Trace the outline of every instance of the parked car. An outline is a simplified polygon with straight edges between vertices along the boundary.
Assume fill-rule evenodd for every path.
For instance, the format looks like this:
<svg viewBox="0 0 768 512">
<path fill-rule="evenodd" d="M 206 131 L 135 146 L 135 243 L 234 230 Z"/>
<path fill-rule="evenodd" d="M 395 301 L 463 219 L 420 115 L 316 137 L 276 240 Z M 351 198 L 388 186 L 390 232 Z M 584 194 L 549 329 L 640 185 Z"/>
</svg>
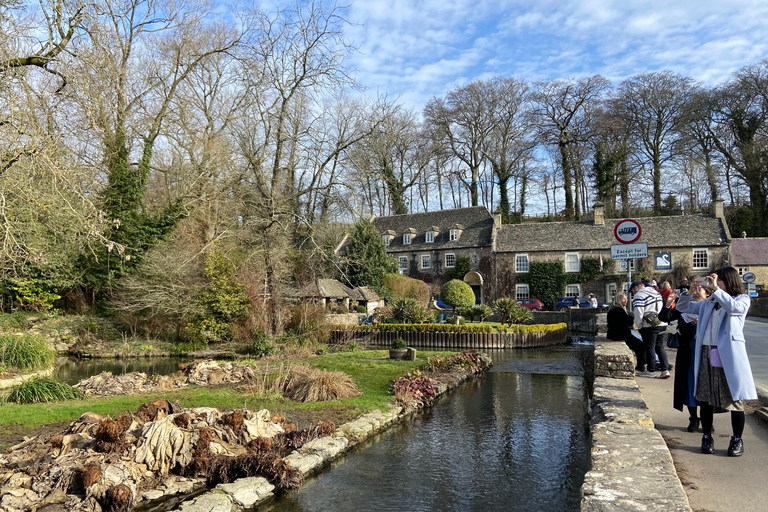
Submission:
<svg viewBox="0 0 768 512">
<path fill-rule="evenodd" d="M 516 302 L 523 307 L 528 309 L 532 311 L 542 311 L 545 309 L 544 304 L 540 301 L 536 299 L 523 299 Z"/>
<path fill-rule="evenodd" d="M 557 311 L 564 311 L 573 306 L 573 297 L 563 297 L 557 301 L 554 309 Z M 579 308 L 590 308 L 589 300 L 587 297 L 578 297 L 579 301 Z M 609 308 L 611 304 L 601 303 L 598 302 L 598 309 L 604 310 Z"/>
<path fill-rule="evenodd" d="M 436 303 L 439 307 L 445 310 L 449 310 L 450 311 L 454 309 L 453 306 L 446 304 L 439 298 L 437 298 Z"/>
</svg>

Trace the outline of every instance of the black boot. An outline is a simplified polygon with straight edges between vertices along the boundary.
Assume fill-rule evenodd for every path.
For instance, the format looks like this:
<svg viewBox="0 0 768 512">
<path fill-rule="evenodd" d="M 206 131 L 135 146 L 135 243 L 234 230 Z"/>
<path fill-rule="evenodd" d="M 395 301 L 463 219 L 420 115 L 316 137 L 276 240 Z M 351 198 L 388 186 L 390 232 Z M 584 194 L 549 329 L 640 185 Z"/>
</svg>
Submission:
<svg viewBox="0 0 768 512">
<path fill-rule="evenodd" d="M 706 436 L 706 435 L 702 437 L 701 452 L 705 454 L 714 454 L 715 448 L 714 450 L 714 445 L 712 436 Z"/>
<path fill-rule="evenodd" d="M 741 438 L 737 438 L 732 436 L 730 442 L 728 450 L 728 456 L 738 457 L 742 455 L 744 450 L 743 447 L 743 442 Z"/>
<path fill-rule="evenodd" d="M 700 419 L 699 418 L 691 417 L 689 421 L 689 423 L 687 429 L 688 432 L 696 432 L 699 427 L 700 423 Z"/>
</svg>

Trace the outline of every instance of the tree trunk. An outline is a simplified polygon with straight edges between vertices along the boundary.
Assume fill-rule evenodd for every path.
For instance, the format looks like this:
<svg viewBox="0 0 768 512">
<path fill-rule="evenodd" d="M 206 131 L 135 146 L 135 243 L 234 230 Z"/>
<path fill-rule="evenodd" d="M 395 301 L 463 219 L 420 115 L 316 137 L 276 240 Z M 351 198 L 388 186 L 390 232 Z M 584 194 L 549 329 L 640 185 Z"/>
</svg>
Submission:
<svg viewBox="0 0 768 512">
<path fill-rule="evenodd" d="M 572 172 L 568 155 L 568 150 L 567 143 L 561 140 L 558 145 L 562 161 L 562 167 L 564 183 L 563 182 L 565 201 L 564 215 L 567 219 L 571 219 L 573 217 L 574 209 L 574 205 L 572 189 L 573 183 Z"/>
</svg>

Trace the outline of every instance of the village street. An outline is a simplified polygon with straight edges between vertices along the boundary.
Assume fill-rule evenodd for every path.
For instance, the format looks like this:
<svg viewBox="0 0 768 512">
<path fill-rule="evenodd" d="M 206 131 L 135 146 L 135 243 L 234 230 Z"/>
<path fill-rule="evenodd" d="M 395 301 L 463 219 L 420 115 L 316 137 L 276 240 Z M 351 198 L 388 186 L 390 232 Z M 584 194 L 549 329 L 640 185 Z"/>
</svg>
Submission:
<svg viewBox="0 0 768 512">
<path fill-rule="evenodd" d="M 670 449 L 677 471 L 687 493 L 692 509 L 697 512 L 725 512 L 763 509 L 768 500 L 768 489 L 765 485 L 765 468 L 768 464 L 768 423 L 754 414 L 748 414 L 744 433 L 745 455 L 738 458 L 728 457 L 726 453 L 731 433 L 730 414 L 716 414 L 714 420 L 715 455 L 700 454 L 701 432 L 687 433 L 688 414 L 672 408 L 672 380 L 637 378 L 637 383 L 650 410 L 656 427 L 662 435 Z M 748 318 L 745 327 L 748 353 L 759 394 L 764 404 L 768 403 L 768 319 Z M 674 362 L 676 350 L 668 349 L 670 362 Z"/>
</svg>

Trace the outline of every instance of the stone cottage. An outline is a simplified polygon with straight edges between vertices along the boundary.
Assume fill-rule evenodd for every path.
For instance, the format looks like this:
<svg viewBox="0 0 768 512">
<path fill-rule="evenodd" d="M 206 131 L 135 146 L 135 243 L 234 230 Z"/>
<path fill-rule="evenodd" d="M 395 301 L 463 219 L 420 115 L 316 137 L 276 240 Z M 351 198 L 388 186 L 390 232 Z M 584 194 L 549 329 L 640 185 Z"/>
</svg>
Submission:
<svg viewBox="0 0 768 512">
<path fill-rule="evenodd" d="M 768 238 L 750 238 L 744 237 L 732 240 L 730 257 L 731 263 L 738 271 L 740 275 L 750 272 L 754 274 L 756 278 L 755 283 L 758 289 L 765 290 L 768 285 Z"/>
</svg>

